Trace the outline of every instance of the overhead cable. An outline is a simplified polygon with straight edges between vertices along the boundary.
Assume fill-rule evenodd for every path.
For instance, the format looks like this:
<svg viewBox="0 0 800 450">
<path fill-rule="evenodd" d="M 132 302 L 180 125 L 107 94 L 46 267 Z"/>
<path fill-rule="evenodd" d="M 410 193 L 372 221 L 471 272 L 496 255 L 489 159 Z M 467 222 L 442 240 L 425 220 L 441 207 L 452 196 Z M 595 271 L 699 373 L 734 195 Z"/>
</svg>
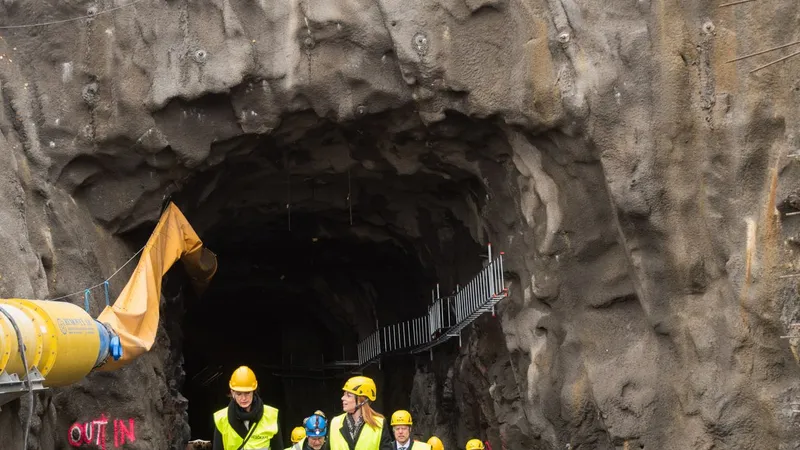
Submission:
<svg viewBox="0 0 800 450">
<path fill-rule="evenodd" d="M 136 4 L 145 1 L 143 0 L 135 0 L 128 3 L 96 12 L 92 14 L 83 15 L 83 16 L 37 23 L 14 25 L 0 25 L 0 30 L 11 29 L 17 29 L 28 28 L 51 25 L 76 21 L 93 18 L 100 15 L 116 11 Z"/>
</svg>

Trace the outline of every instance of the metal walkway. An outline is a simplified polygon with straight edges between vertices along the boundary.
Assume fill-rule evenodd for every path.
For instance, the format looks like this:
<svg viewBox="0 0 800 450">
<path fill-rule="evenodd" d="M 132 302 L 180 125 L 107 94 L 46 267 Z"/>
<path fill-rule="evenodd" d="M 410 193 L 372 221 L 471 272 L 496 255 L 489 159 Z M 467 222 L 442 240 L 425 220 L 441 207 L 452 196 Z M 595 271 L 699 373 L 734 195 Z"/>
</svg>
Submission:
<svg viewBox="0 0 800 450">
<path fill-rule="evenodd" d="M 416 354 L 428 350 L 454 337 L 458 337 L 460 342 L 462 330 L 468 326 L 484 313 L 489 312 L 494 313 L 495 306 L 499 301 L 508 296 L 508 290 L 505 286 L 503 274 L 503 252 L 493 259 L 491 245 L 488 244 L 488 264 L 463 288 L 457 288 L 455 295 L 441 297 L 437 289 L 432 293 L 433 301 L 426 316 L 380 328 L 358 344 L 358 362 L 361 369 L 380 360 L 381 356 L 394 353 L 407 353 Z"/>
<path fill-rule="evenodd" d="M 494 311 L 495 305 L 509 294 L 504 284 L 503 252 L 493 259 L 491 243 L 488 247 L 488 262 L 464 288 L 457 286 L 455 295 L 441 296 L 438 287 L 431 293 L 432 301 L 425 316 L 380 328 L 357 345 L 357 359 L 347 359 L 354 357 L 353 352 L 343 348 L 341 359 L 327 362 L 321 353 L 318 362 L 296 361 L 289 353 L 287 359 L 274 364 L 256 364 L 257 367 L 268 370 L 276 377 L 291 379 L 311 379 L 322 380 L 342 378 L 361 371 L 368 366 L 379 361 L 382 356 L 390 354 L 416 354 L 430 350 L 456 336 L 460 341 L 462 331 L 484 313 Z M 200 386 L 207 387 L 223 376 L 226 371 L 220 364 L 203 368 L 189 380 Z"/>
</svg>

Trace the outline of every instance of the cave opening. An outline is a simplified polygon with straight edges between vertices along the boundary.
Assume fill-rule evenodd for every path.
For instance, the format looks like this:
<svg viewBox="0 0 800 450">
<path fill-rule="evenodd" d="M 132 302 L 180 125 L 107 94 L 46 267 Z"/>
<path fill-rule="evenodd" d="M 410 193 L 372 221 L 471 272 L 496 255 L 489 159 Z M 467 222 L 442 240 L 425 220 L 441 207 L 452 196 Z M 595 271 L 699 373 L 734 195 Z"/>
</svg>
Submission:
<svg viewBox="0 0 800 450">
<path fill-rule="evenodd" d="M 432 127 L 423 126 L 410 111 L 396 111 L 340 125 L 308 113 L 288 117 L 268 136 L 245 135 L 213 144 L 209 160 L 172 197 L 216 256 L 220 267 L 209 289 L 199 298 L 184 298 L 180 342 L 184 371 L 182 394 L 188 401 L 188 419 L 192 439 L 211 439 L 213 432 L 212 413 L 229 403 L 227 382 L 233 369 L 246 364 L 257 373 L 260 397 L 280 410 L 284 443 L 288 445 L 290 430 L 318 408 L 331 417 L 341 412 L 341 387 L 346 378 L 362 371 L 357 362 L 357 343 L 381 326 L 425 315 L 436 282 L 446 290 L 467 282 L 480 269 L 485 251 L 477 212 L 488 198 L 480 174 L 507 155 L 495 127 L 456 115 Z M 425 356 L 397 355 L 362 370 L 375 379 L 380 391 L 375 408 L 387 415 L 398 408 L 408 409 L 414 372 L 429 359 Z"/>
</svg>

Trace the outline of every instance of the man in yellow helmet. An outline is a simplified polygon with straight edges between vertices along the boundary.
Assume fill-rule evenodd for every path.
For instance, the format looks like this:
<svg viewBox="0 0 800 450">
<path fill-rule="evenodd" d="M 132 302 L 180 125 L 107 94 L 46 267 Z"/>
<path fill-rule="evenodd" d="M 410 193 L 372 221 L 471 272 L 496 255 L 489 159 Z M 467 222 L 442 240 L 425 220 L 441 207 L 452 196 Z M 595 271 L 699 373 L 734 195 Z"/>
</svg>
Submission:
<svg viewBox="0 0 800 450">
<path fill-rule="evenodd" d="M 213 444 L 213 450 L 283 450 L 283 442 L 278 419 L 278 409 L 264 404 L 256 392 L 258 385 L 256 377 L 252 370 L 244 365 L 234 371 L 229 382 L 230 392 L 232 399 L 228 406 L 214 413 L 215 430 Z"/>
<path fill-rule="evenodd" d="M 484 445 L 482 441 L 478 439 L 470 439 L 466 444 L 465 449 L 468 450 L 484 450 Z"/>
<path fill-rule="evenodd" d="M 440 438 L 436 437 L 437 436 L 432 436 L 427 442 L 427 444 L 431 446 L 432 450 L 444 450 L 444 446 L 443 443 Z"/>
<path fill-rule="evenodd" d="M 329 438 L 330 450 L 392 450 L 392 443 L 388 426 L 383 416 L 372 409 L 369 403 L 377 399 L 377 389 L 373 380 L 363 376 L 357 376 L 349 379 L 343 387 L 342 404 L 344 413 L 331 419 Z"/>
<path fill-rule="evenodd" d="M 429 444 L 410 439 L 413 422 L 411 414 L 405 410 L 399 410 L 391 415 L 391 424 L 395 438 L 394 445 L 394 450 L 431 450 L 431 446 Z"/>
<path fill-rule="evenodd" d="M 302 450 L 302 442 L 305 437 L 305 429 L 302 427 L 295 427 L 291 433 L 291 441 L 293 445 L 284 450 L 292 450 L 290 449 L 298 450 Z"/>
</svg>

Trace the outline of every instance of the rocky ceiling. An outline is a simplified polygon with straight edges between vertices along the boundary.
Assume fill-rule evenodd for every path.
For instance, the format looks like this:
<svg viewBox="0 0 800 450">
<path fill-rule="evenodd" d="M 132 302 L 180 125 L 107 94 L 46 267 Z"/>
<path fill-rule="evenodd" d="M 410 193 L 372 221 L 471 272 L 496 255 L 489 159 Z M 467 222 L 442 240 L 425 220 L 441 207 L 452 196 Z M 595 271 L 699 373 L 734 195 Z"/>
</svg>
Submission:
<svg viewBox="0 0 800 450">
<path fill-rule="evenodd" d="M 105 278 L 132 254 L 167 199 L 177 201 L 207 240 L 232 255 L 231 276 L 281 262 L 281 248 L 320 245 L 331 264 L 353 268 L 344 280 L 355 278 L 357 260 L 381 257 L 407 269 L 411 290 L 436 280 L 453 285 L 480 263 L 478 249 L 489 241 L 506 252 L 511 297 L 500 305 L 498 317 L 479 320 L 460 349 L 448 348 L 397 381 L 397 401 L 410 401 L 418 433 L 441 435 L 448 448 L 459 448 L 473 435 L 492 442 L 493 448 L 578 449 L 790 448 L 800 441 L 797 340 L 781 338 L 800 317 L 796 281 L 797 201 L 798 63 L 787 48 L 729 63 L 735 58 L 798 40 L 798 3 L 541 0 L 270 1 L 160 2 L 145 0 L 128 3 L 6 1 L 0 4 L 0 295 L 44 298 L 76 291 Z M 122 372 L 94 375 L 78 385 L 38 399 L 33 437 L 41 448 L 65 448 L 69 425 L 105 417 L 136 420 L 137 440 L 125 448 L 179 448 L 189 434 L 181 382 L 181 320 L 165 321 L 158 348 Z M 15 408 L 3 408 L 1 445 L 18 440 L 22 428 Z M 165 317 L 181 318 L 188 300 L 175 285 L 165 292 Z M 319 302 L 354 291 L 323 289 Z M 253 289 L 267 289 L 270 278 L 263 275 Z M 374 292 L 393 287 L 375 278 Z M 368 320 L 357 320 L 355 334 L 362 334 Z M 399 314 L 388 301 L 383 315 Z M 15 26 L 56 21 L 48 26 Z M 293 256 L 288 266 L 305 264 Z"/>
</svg>

